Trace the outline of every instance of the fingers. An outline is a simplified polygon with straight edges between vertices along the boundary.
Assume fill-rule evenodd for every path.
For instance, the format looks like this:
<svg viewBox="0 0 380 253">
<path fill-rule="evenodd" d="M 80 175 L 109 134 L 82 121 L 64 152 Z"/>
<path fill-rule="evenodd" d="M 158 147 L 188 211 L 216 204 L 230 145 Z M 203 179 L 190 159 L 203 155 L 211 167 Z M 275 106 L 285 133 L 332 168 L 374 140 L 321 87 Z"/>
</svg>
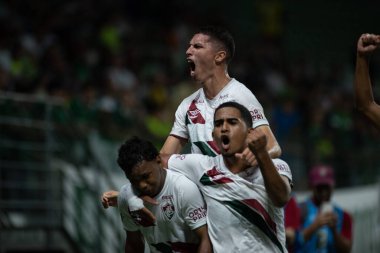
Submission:
<svg viewBox="0 0 380 253">
<path fill-rule="evenodd" d="M 154 199 L 149 196 L 140 196 L 140 198 L 144 200 L 144 201 L 154 205 L 158 205 L 158 202 Z"/>
<path fill-rule="evenodd" d="M 249 148 L 247 148 L 241 153 L 236 153 L 235 156 L 237 158 L 245 161 L 246 164 L 252 166 L 252 167 L 257 165 L 257 161 L 255 156 Z"/>
<path fill-rule="evenodd" d="M 117 206 L 117 202 L 118 192 L 116 191 L 108 191 L 103 193 L 101 200 L 103 208 L 106 209 L 111 206 Z"/>
</svg>

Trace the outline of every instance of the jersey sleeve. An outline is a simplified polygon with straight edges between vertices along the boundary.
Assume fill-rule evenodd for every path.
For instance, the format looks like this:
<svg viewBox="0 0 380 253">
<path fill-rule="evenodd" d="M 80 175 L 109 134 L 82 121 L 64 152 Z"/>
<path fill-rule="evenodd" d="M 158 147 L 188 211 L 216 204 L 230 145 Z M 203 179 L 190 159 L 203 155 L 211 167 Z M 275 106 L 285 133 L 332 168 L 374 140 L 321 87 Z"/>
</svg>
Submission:
<svg viewBox="0 0 380 253">
<path fill-rule="evenodd" d="M 138 226 L 135 224 L 132 218 L 129 213 L 127 198 L 125 189 L 124 191 L 123 189 L 124 185 L 120 190 L 119 192 L 118 201 L 118 207 L 121 218 L 123 225 L 124 229 L 128 231 L 135 231 L 139 230 Z"/>
<path fill-rule="evenodd" d="M 184 217 L 186 224 L 193 230 L 198 228 L 206 224 L 206 206 L 202 196 L 197 186 L 193 182 L 186 178 L 183 178 L 180 183 L 182 192 L 181 197 L 181 209 L 182 217 Z"/>
<path fill-rule="evenodd" d="M 253 128 L 255 128 L 262 125 L 269 125 L 269 123 L 266 117 L 265 118 L 264 110 L 262 106 L 255 96 L 247 87 L 243 86 L 240 87 L 241 91 L 238 93 L 237 102 L 238 102 L 245 106 L 250 111 L 252 118 L 253 124 Z"/>
<path fill-rule="evenodd" d="M 198 154 L 180 154 L 176 155 L 173 155 L 169 158 L 168 163 L 168 169 L 175 171 L 181 174 L 186 176 L 189 179 L 195 183 L 198 184 L 203 172 L 202 165 L 208 164 L 207 163 L 207 161 L 206 156 Z"/>
<path fill-rule="evenodd" d="M 284 161 L 280 159 L 273 159 L 274 164 L 277 169 L 277 170 L 279 174 L 287 177 L 290 181 L 291 184 L 292 182 L 292 175 L 291 170 L 288 164 Z"/>
<path fill-rule="evenodd" d="M 175 119 L 171 130 L 170 135 L 177 137 L 182 138 L 187 140 L 189 137 L 188 130 L 186 124 L 187 111 L 186 110 L 186 100 L 184 100 L 178 107 L 175 113 Z"/>
</svg>

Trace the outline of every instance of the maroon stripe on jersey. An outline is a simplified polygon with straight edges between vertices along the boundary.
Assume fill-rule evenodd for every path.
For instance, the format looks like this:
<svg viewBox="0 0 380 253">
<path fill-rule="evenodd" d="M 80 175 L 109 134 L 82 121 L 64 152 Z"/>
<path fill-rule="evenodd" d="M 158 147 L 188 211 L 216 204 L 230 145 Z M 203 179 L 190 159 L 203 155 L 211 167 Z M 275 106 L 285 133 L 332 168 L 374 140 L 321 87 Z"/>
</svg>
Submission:
<svg viewBox="0 0 380 253">
<path fill-rule="evenodd" d="M 221 153 L 220 150 L 214 141 L 207 141 L 207 143 L 216 153 L 220 154 Z"/>
<path fill-rule="evenodd" d="M 264 219 L 268 225 L 275 234 L 277 233 L 276 224 L 272 219 L 268 213 L 262 205 L 255 199 L 246 199 L 241 201 L 253 209 L 261 215 Z"/>
</svg>

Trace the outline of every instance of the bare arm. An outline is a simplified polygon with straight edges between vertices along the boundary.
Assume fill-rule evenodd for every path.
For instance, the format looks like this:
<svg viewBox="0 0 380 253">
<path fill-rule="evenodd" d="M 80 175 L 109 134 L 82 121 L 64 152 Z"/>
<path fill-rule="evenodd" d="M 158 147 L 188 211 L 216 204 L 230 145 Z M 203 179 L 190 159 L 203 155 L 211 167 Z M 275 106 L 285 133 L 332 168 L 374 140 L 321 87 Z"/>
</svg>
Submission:
<svg viewBox="0 0 380 253">
<path fill-rule="evenodd" d="M 187 141 L 184 139 L 179 138 L 172 136 L 169 135 L 166 140 L 160 151 L 160 153 L 167 154 L 178 154 L 181 152 Z"/>
<path fill-rule="evenodd" d="M 369 57 L 380 45 L 380 35 L 367 34 L 363 34 L 359 39 L 357 45 L 357 54 L 355 74 L 355 102 L 358 109 L 360 111 L 370 119 L 379 130 L 380 128 L 380 106 L 374 101 L 371 82 L 369 72 Z"/>
<path fill-rule="evenodd" d="M 213 251 L 212 245 L 209 237 L 208 232 L 207 225 L 204 225 L 194 230 L 200 240 L 200 243 L 198 248 L 197 253 L 212 253 Z"/>
<path fill-rule="evenodd" d="M 266 148 L 267 144 L 267 138 L 264 134 L 260 129 L 256 128 L 257 129 L 252 130 L 248 138 L 249 148 L 256 157 L 259 166 L 263 177 L 265 186 L 269 197 L 272 201 L 274 205 L 278 207 L 282 207 L 289 201 L 291 189 L 290 184 L 288 178 L 279 174 Z"/>
<path fill-rule="evenodd" d="M 352 245 L 352 241 L 346 238 L 342 235 L 335 229 L 334 228 L 333 233 L 335 245 L 336 248 L 338 253 L 348 253 L 351 251 Z"/>
<path fill-rule="evenodd" d="M 127 234 L 125 244 L 125 253 L 144 253 L 144 247 L 145 249 L 144 240 L 142 234 L 138 231 L 127 231 Z"/>
</svg>

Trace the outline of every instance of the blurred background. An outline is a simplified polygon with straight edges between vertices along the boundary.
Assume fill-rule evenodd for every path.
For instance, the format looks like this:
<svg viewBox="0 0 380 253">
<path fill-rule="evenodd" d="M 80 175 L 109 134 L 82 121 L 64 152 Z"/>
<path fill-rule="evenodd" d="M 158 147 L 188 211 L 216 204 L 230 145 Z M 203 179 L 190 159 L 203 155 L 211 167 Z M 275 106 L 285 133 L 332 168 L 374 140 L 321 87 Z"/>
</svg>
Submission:
<svg viewBox="0 0 380 253">
<path fill-rule="evenodd" d="M 0 0 L 0 252 L 123 252 L 124 235 L 117 209 L 103 210 L 100 201 L 101 193 L 106 190 L 117 189 L 123 184 L 124 176 L 116 163 L 117 148 L 127 138 L 136 134 L 151 139 L 159 149 L 172 127 L 175 110 L 181 100 L 199 88 L 189 80 L 185 52 L 194 29 L 207 24 L 222 25 L 231 31 L 236 41 L 236 56 L 230 65 L 230 75 L 247 85 L 262 104 L 273 131 L 283 150 L 282 158 L 288 162 L 293 172 L 296 197 L 302 200 L 308 193 L 307 172 L 314 164 L 325 163 L 334 166 L 337 183 L 334 199 L 354 216 L 354 252 L 380 252 L 380 185 L 380 133 L 354 109 L 353 80 L 357 40 L 362 33 L 379 33 L 380 2 L 373 0 L 349 1 L 251 0 L 232 1 L 119 0 L 97 1 L 51 0 L 47 1 L 15 0 Z M 371 74 L 376 100 L 380 102 L 380 51 L 371 58 Z"/>
</svg>

